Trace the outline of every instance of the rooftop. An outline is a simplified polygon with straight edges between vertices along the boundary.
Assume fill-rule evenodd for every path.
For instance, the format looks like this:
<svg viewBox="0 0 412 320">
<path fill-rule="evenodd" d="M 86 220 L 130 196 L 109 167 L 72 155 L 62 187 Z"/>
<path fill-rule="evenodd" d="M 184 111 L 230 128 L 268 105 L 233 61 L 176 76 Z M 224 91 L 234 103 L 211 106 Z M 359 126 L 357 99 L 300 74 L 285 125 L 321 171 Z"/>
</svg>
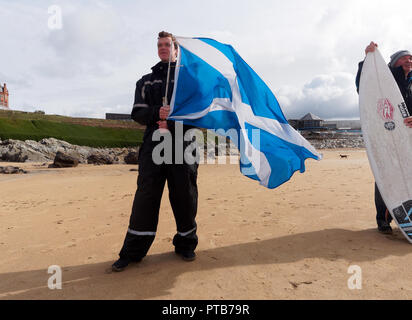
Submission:
<svg viewBox="0 0 412 320">
<path fill-rule="evenodd" d="M 322 119 L 315 115 L 311 113 L 307 113 L 305 116 L 300 119 L 301 120 L 322 120 Z"/>
</svg>

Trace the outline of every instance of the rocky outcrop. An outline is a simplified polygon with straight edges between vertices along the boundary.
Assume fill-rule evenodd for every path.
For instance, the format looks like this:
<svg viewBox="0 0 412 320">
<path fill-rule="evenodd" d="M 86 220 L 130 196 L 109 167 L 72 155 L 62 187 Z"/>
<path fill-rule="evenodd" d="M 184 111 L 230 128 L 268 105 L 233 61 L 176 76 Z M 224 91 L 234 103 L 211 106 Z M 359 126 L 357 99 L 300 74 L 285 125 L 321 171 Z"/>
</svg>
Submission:
<svg viewBox="0 0 412 320">
<path fill-rule="evenodd" d="M 348 148 L 365 148 L 364 140 L 360 137 L 352 137 L 350 138 L 328 139 L 318 139 L 314 140 L 310 139 L 308 140 L 312 145 L 314 148 L 319 149 L 327 149 Z"/>
<path fill-rule="evenodd" d="M 59 151 L 56 154 L 53 164 L 49 165 L 50 168 L 58 168 L 75 167 L 79 164 L 80 156 L 78 153 L 70 152 L 72 153 L 66 153 Z"/>
<path fill-rule="evenodd" d="M 0 166 L 0 174 L 25 174 L 28 172 L 18 167 L 12 166 L 4 166 L 6 167 Z"/>
<path fill-rule="evenodd" d="M 59 140 L 52 138 L 43 139 L 38 142 L 31 140 L 22 141 L 9 139 L 0 142 L 0 161 L 19 162 L 54 162 L 54 165 L 61 167 L 67 163 L 62 157 L 56 164 L 55 157 L 58 152 L 75 158 L 80 163 L 107 164 L 123 163 L 130 164 L 138 164 L 138 156 L 139 148 L 95 148 L 73 145 L 64 141 Z M 355 136 L 351 135 L 345 136 L 341 135 L 337 136 L 321 136 L 312 134 L 304 137 L 317 149 L 352 148 L 365 148 L 364 142 L 362 136 Z M 205 159 L 213 158 L 224 155 L 239 155 L 237 148 L 232 144 L 218 148 L 212 144 L 207 144 L 204 153 Z M 72 160 L 73 165 L 76 162 Z"/>
<path fill-rule="evenodd" d="M 124 158 L 124 162 L 127 164 L 138 164 L 138 157 L 139 153 L 137 152 L 131 151 L 133 152 L 129 152 Z"/>
<path fill-rule="evenodd" d="M 27 140 L 27 143 L 19 140 L 8 139 L 1 142 L 0 147 L 0 158 L 2 161 L 19 162 L 24 162 L 28 160 L 38 162 L 50 161 L 52 159 L 48 155 L 48 153 L 43 151 L 36 147 L 34 149 L 33 147 L 36 142 L 31 140 Z"/>
<path fill-rule="evenodd" d="M 119 158 L 113 154 L 100 152 L 96 152 L 88 156 L 87 161 L 88 164 L 102 165 L 107 164 L 112 164 L 117 163 L 119 162 Z"/>
<path fill-rule="evenodd" d="M 19 162 L 53 162 L 58 152 L 68 155 L 75 155 L 79 163 L 89 163 L 90 156 L 93 161 L 108 163 L 124 163 L 124 157 L 128 155 L 131 152 L 138 152 L 139 148 L 138 147 L 130 148 L 95 148 L 73 145 L 64 141 L 53 138 L 46 138 L 48 139 L 43 139 L 38 142 L 31 140 L 22 141 L 9 139 L 0 142 L 0 161 Z M 100 155 L 98 157 L 92 155 Z"/>
<path fill-rule="evenodd" d="M 301 132 L 302 136 L 306 139 L 317 149 L 324 149 L 347 148 L 365 148 L 364 140 L 361 133 L 346 132 L 324 131 L 320 132 L 312 131 L 304 131 L 306 132 Z"/>
</svg>

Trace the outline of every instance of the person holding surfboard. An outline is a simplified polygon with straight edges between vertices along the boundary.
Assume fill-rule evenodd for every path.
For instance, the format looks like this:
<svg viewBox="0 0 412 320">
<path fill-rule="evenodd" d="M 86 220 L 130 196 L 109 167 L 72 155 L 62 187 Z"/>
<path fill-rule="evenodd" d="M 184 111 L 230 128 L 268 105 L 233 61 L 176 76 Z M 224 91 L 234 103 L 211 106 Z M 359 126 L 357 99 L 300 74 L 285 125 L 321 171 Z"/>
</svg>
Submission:
<svg viewBox="0 0 412 320">
<path fill-rule="evenodd" d="M 394 77 L 402 95 L 410 115 L 412 113 L 412 53 L 407 50 L 400 50 L 391 55 L 388 66 Z M 383 200 L 376 183 L 375 184 L 375 204 L 377 213 L 376 218 L 379 231 L 386 234 L 392 233 L 392 229 L 390 225 L 392 218 Z M 356 83 L 358 94 L 361 74 L 363 65 L 363 61 L 359 63 L 358 73 L 356 77 Z M 372 41 L 365 49 L 365 56 L 370 52 L 374 52 L 378 45 Z M 412 128 L 412 116 L 404 118 L 404 123 L 407 127 Z"/>
</svg>

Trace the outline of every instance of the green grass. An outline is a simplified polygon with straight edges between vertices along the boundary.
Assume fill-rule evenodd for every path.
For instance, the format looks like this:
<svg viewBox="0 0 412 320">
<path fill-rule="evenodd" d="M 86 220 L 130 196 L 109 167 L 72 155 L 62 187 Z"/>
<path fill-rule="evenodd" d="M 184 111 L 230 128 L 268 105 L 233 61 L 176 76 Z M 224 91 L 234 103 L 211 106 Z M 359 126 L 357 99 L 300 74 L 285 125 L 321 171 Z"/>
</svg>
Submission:
<svg viewBox="0 0 412 320">
<path fill-rule="evenodd" d="M 6 110 L 0 109 L 0 118 L 12 119 L 31 120 L 44 120 L 56 122 L 62 122 L 76 124 L 93 126 L 112 127 L 137 129 L 144 129 L 144 126 L 139 125 L 136 121 L 111 120 L 90 118 L 80 118 L 57 115 L 44 114 L 33 112 L 29 112 L 14 110 Z"/>
<path fill-rule="evenodd" d="M 81 125 L 65 122 L 61 122 L 38 119 L 20 119 L 16 117 L 12 117 L 4 118 L 0 117 L 0 139 L 33 140 L 38 141 L 44 138 L 52 137 L 57 139 L 66 141 L 72 144 L 94 147 L 121 147 L 136 146 L 142 144 L 143 134 L 143 130 L 141 129 L 99 127 L 87 125 Z"/>
</svg>

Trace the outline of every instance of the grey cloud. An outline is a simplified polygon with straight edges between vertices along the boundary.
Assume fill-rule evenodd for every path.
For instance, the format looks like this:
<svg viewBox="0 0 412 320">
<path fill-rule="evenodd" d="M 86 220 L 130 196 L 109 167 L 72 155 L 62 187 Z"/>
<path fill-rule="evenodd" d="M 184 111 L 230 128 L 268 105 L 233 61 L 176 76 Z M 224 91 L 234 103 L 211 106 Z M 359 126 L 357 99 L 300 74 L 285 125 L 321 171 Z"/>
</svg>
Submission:
<svg viewBox="0 0 412 320">
<path fill-rule="evenodd" d="M 130 41 L 130 31 L 127 26 L 122 21 L 122 17 L 118 15 L 108 7 L 96 6 L 91 7 L 83 6 L 73 10 L 66 10 L 62 7 L 63 19 L 63 28 L 55 30 L 49 30 L 47 35 L 43 40 L 44 45 L 49 49 L 49 59 L 39 64 L 36 69 L 49 77 L 72 77 L 81 76 L 85 74 L 101 77 L 106 77 L 112 75 L 117 69 L 130 63 L 136 55 L 137 45 L 136 41 Z"/>
<path fill-rule="evenodd" d="M 27 88 L 32 87 L 33 83 L 33 80 L 31 76 L 27 75 L 17 75 L 5 73 L 0 72 L 0 82 L 2 85 L 5 81 L 7 84 L 7 86 L 12 87 L 16 89 L 23 88 Z"/>
<path fill-rule="evenodd" d="M 311 112 L 324 119 L 338 118 L 347 119 L 359 117 L 358 103 L 356 89 L 354 83 L 354 75 L 346 73 L 334 73 L 336 74 L 320 75 L 315 77 L 301 88 L 282 87 L 278 92 L 278 98 L 282 108 L 287 118 L 300 118 L 308 112 Z"/>
<path fill-rule="evenodd" d="M 30 105 L 39 106 L 47 112 L 69 115 L 104 117 L 104 112 L 130 112 L 136 80 L 144 74 L 150 72 L 150 67 L 157 62 L 156 47 L 156 32 L 163 29 L 182 36 L 207 36 L 225 43 L 230 43 L 273 90 L 287 117 L 300 117 L 310 111 L 324 118 L 350 118 L 359 116 L 354 79 L 358 61 L 363 59 L 365 47 L 370 40 L 379 40 L 381 51 L 385 56 L 412 43 L 412 34 L 404 33 L 399 37 L 400 30 L 408 30 L 408 20 L 402 18 L 402 12 L 391 9 L 402 4 L 404 0 L 382 1 L 379 6 L 352 0 L 336 4 L 326 0 L 302 1 L 260 1 L 256 4 L 251 1 L 225 1 L 211 0 L 207 2 L 179 1 L 179 5 L 171 6 L 169 1 L 124 1 L 100 0 L 44 1 L 0 1 L 5 4 L 0 14 L 0 29 L 7 31 L 2 39 L 1 58 L 0 80 L 7 82 L 12 90 L 13 105 L 30 109 Z M 53 4 L 61 6 L 63 15 L 63 27 L 60 31 L 47 29 L 48 7 Z M 378 33 L 381 39 L 372 39 Z"/>
</svg>

